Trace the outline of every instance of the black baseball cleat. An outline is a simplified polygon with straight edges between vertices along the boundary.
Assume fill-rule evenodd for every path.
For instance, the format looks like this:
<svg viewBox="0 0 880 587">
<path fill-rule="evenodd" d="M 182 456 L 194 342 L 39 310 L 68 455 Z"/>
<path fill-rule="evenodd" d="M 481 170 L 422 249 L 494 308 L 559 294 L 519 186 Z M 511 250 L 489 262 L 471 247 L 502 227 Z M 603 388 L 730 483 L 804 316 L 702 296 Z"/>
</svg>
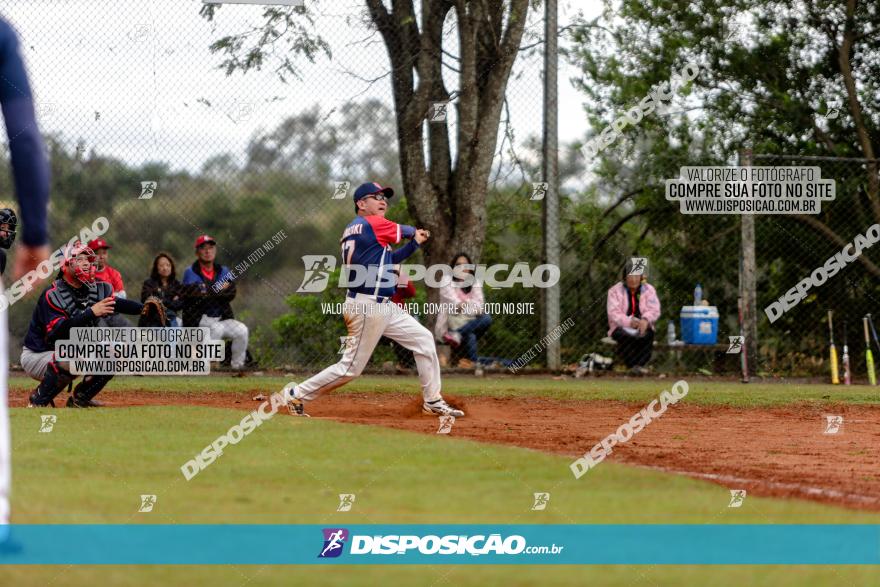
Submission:
<svg viewBox="0 0 880 587">
<path fill-rule="evenodd" d="M 74 396 L 70 396 L 66 403 L 66 408 L 90 408 L 90 402 L 82 402 L 75 400 Z"/>
<path fill-rule="evenodd" d="M 54 400 L 49 400 L 48 404 L 36 404 L 33 399 L 33 395 L 29 396 L 29 401 L 27 406 L 28 408 L 45 407 L 50 407 L 55 408 L 56 406 Z"/>
</svg>

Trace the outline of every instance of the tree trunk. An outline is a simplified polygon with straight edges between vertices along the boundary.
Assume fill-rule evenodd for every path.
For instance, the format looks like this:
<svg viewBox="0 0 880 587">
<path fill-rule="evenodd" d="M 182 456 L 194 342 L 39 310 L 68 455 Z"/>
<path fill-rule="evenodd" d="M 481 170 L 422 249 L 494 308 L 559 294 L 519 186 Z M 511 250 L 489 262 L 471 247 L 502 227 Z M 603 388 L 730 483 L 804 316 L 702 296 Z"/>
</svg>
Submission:
<svg viewBox="0 0 880 587">
<path fill-rule="evenodd" d="M 528 0 L 468 2 L 464 0 L 423 0 L 421 7 L 421 27 L 416 21 L 412 0 L 393 0 L 391 13 L 380 0 L 366 0 L 370 15 L 385 43 L 392 66 L 392 79 L 403 187 L 409 211 L 419 227 L 430 230 L 432 236 L 423 249 L 426 265 L 447 264 L 455 252 L 464 251 L 479 263 L 486 231 L 486 194 L 496 145 L 504 94 L 525 26 Z M 442 80 L 443 23 L 453 10 L 459 39 L 459 88 L 450 94 Z M 457 119 L 455 159 L 452 155 L 448 121 L 434 122 L 426 121 L 433 103 L 448 101 L 451 95 L 456 109 Z M 436 300 L 437 292 L 429 288 L 429 299 Z"/>
</svg>

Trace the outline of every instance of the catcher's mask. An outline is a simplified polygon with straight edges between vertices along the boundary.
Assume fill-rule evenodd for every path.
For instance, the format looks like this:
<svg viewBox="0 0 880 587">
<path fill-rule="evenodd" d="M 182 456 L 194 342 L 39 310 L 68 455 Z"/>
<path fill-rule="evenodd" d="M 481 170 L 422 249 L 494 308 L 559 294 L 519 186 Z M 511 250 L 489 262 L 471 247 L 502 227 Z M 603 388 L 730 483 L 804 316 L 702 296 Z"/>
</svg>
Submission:
<svg viewBox="0 0 880 587">
<path fill-rule="evenodd" d="M 64 257 L 63 272 L 68 278 L 75 279 L 86 284 L 91 284 L 95 282 L 96 265 L 95 264 L 96 257 L 93 250 L 79 241 L 77 241 L 67 247 Z M 81 256 L 85 256 L 89 263 L 88 267 L 82 267 L 78 261 Z"/>
<path fill-rule="evenodd" d="M 0 209 L 0 225 L 7 224 L 8 228 L 4 229 L 2 236 L 0 236 L 0 248 L 9 249 L 12 245 L 15 239 L 17 224 L 17 217 L 14 211 L 9 208 Z"/>
</svg>

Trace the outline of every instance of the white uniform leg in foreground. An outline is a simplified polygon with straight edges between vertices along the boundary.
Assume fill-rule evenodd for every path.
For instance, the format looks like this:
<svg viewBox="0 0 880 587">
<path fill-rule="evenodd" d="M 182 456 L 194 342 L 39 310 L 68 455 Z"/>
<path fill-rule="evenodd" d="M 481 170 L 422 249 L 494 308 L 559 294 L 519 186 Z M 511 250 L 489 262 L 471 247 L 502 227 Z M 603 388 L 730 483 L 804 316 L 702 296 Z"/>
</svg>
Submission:
<svg viewBox="0 0 880 587">
<path fill-rule="evenodd" d="M 390 316 L 383 335 L 392 339 L 408 350 L 413 352 L 422 389 L 423 397 L 426 402 L 431 402 L 441 399 L 441 379 L 439 359 L 433 337 L 430 331 L 400 307 L 400 313 L 396 312 Z"/>
<path fill-rule="evenodd" d="M 348 331 L 349 340 L 342 357 L 338 362 L 296 386 L 295 398 L 305 401 L 312 400 L 322 393 L 339 387 L 359 376 L 368 362 L 378 342 L 383 335 L 389 316 L 381 311 L 379 304 L 363 295 L 363 298 L 347 299 L 343 309 L 343 315 Z"/>
<path fill-rule="evenodd" d="M 10 521 L 11 467 L 11 434 L 8 407 L 8 343 L 9 335 L 7 325 L 7 311 L 0 311 L 0 543 L 8 537 L 8 525 Z M 3 290 L 2 284 L 0 284 L 0 295 Z"/>
</svg>

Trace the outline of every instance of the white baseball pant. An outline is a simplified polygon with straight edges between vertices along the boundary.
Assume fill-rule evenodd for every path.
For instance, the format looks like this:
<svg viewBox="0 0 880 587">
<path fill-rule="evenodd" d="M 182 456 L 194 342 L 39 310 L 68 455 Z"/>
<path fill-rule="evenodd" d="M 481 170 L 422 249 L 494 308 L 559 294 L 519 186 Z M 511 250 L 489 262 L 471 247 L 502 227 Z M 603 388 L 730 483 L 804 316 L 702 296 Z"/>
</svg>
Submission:
<svg viewBox="0 0 880 587">
<path fill-rule="evenodd" d="M 424 401 L 435 401 L 441 399 L 440 367 L 435 344 L 431 332 L 398 305 L 388 301 L 377 303 L 372 295 L 358 294 L 353 298 L 347 298 L 343 308 L 343 315 L 348 331 L 348 341 L 341 360 L 295 387 L 295 397 L 304 401 L 314 400 L 320 393 L 335 389 L 359 376 L 370 359 L 377 344 L 382 336 L 388 337 L 414 353 Z"/>
<path fill-rule="evenodd" d="M 199 327 L 210 327 L 211 338 L 215 340 L 228 339 L 232 339 L 231 354 L 231 367 L 237 369 L 243 368 L 245 362 L 249 336 L 248 327 L 242 322 L 232 319 L 221 320 L 219 317 L 210 317 L 204 314 L 200 320 Z"/>
<path fill-rule="evenodd" d="M 8 342 L 9 336 L 7 324 L 8 311 L 3 309 L 0 313 L 0 525 L 6 525 L 10 524 L 11 496 L 11 434 L 8 407 Z M 0 543 L 4 540 L 9 531 L 0 526 Z M 4 289 L 0 281 L 0 296 Z"/>
</svg>

